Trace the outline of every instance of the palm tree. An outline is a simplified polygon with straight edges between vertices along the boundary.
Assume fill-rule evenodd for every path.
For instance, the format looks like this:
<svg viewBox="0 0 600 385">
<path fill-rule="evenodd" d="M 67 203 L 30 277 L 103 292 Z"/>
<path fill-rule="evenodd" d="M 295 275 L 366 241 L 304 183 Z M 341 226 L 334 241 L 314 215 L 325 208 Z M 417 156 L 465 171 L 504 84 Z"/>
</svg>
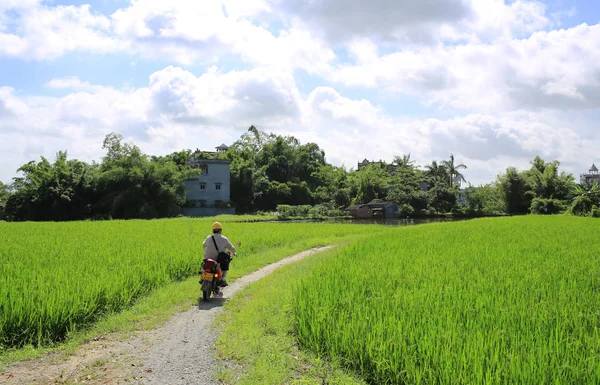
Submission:
<svg viewBox="0 0 600 385">
<path fill-rule="evenodd" d="M 437 161 L 433 160 L 430 165 L 425 165 L 425 174 L 431 181 L 435 185 L 437 181 L 443 181 L 445 184 L 448 179 L 448 171 L 444 164 L 438 164 Z"/>
<path fill-rule="evenodd" d="M 574 214 L 587 215 L 592 206 L 600 201 L 600 187 L 596 181 L 591 186 L 585 183 L 579 184 L 574 185 L 573 193 L 575 194 L 572 205 L 571 210 Z"/>
<path fill-rule="evenodd" d="M 441 161 L 442 165 L 448 170 L 450 181 L 450 186 L 453 186 L 455 180 L 466 182 L 463 174 L 459 170 L 463 169 L 467 169 L 467 166 L 463 164 L 455 165 L 454 156 L 451 152 L 449 161 Z"/>
<path fill-rule="evenodd" d="M 414 160 L 411 160 L 411 155 L 410 153 L 407 155 L 405 154 L 401 156 L 395 156 L 393 162 L 394 163 L 400 168 L 410 168 L 414 167 Z"/>
</svg>

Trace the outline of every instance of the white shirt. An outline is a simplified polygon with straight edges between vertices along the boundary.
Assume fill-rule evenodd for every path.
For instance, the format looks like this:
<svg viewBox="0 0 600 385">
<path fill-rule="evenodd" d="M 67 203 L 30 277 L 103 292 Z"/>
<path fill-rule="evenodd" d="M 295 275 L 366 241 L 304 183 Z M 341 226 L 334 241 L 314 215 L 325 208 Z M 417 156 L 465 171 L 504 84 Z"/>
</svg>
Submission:
<svg viewBox="0 0 600 385">
<path fill-rule="evenodd" d="M 204 253 L 204 258 L 216 259 L 218 255 L 215 245 L 212 239 L 213 235 L 218 247 L 220 252 L 225 252 L 229 250 L 233 253 L 237 252 L 233 244 L 229 240 L 229 239 L 221 234 L 213 234 L 208 236 L 203 243 Z"/>
</svg>

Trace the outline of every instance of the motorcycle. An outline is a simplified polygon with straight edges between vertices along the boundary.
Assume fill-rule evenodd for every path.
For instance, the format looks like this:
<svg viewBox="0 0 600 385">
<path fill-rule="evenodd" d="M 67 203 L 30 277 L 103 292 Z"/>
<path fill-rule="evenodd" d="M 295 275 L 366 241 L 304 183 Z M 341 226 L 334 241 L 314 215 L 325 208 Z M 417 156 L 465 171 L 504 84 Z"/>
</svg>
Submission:
<svg viewBox="0 0 600 385">
<path fill-rule="evenodd" d="M 215 260 L 211 259 L 205 258 L 202 263 L 201 270 L 200 269 L 201 278 L 200 282 L 204 301 L 209 301 L 211 294 L 217 297 L 222 297 L 222 292 L 220 287 L 220 283 L 223 273 L 219 265 Z"/>
<path fill-rule="evenodd" d="M 220 285 L 223 275 L 220 265 L 217 261 L 209 258 L 204 258 L 199 272 L 201 276 L 200 283 L 201 283 L 202 297 L 204 301 L 208 301 L 212 295 L 215 297 L 222 297 L 223 293 Z M 231 261 L 232 257 L 231 252 L 227 251 Z M 237 245 L 238 247 L 242 244 L 238 241 Z"/>
</svg>

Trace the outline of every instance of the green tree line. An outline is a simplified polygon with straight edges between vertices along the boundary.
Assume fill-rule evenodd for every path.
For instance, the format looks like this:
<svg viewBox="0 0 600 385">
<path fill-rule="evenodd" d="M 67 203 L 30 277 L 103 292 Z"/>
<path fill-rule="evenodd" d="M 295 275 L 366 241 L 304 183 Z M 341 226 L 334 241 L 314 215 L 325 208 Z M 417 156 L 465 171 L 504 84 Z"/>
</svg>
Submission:
<svg viewBox="0 0 600 385">
<path fill-rule="evenodd" d="M 193 153 L 189 148 L 164 156 L 145 155 L 134 143 L 123 143 L 123 136 L 113 133 L 107 135 L 103 143 L 105 154 L 100 162 L 88 163 L 68 158 L 66 151 L 58 152 L 53 162 L 43 157 L 38 161 L 32 161 L 18 168 L 20 175 L 9 185 L 0 183 L 0 213 L 8 220 L 54 221 L 113 218 L 118 219 L 170 217 L 177 215 L 186 202 L 186 192 L 183 182 L 193 171 L 186 169 L 186 162 L 193 157 L 208 158 L 215 157 L 231 160 L 231 203 L 238 212 L 272 211 L 281 205 L 322 207 L 327 210 L 340 210 L 350 205 L 367 203 L 375 199 L 390 200 L 398 203 L 401 216 L 421 216 L 452 213 L 457 215 L 550 214 L 566 212 L 578 215 L 599 215 L 600 193 L 598 186 L 578 185 L 571 174 L 559 171 L 559 161 L 546 161 L 538 157 L 532 160 L 530 168 L 522 171 L 510 166 L 492 182 L 484 185 L 459 188 L 466 181 L 463 173 L 467 166 L 457 162 L 451 153 L 448 158 L 421 166 L 416 164 L 409 154 L 398 155 L 389 163 L 382 161 L 369 164 L 355 171 L 327 163 L 323 150 L 315 143 L 302 143 L 295 137 L 267 133 L 251 126 L 225 153 Z"/>
</svg>

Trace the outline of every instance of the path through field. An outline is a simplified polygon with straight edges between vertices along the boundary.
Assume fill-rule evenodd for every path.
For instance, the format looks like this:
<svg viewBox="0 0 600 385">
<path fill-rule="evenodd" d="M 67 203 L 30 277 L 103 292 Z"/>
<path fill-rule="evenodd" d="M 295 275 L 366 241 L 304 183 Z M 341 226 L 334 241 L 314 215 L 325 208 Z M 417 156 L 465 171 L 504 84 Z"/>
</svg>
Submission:
<svg viewBox="0 0 600 385">
<path fill-rule="evenodd" d="M 74 354 L 66 358 L 55 355 L 16 364 L 0 375 L 0 384 L 58 384 L 62 383 L 109 384 L 216 384 L 213 375 L 218 367 L 212 349 L 216 339 L 215 330 L 210 327 L 215 316 L 222 308 L 222 304 L 245 286 L 266 276 L 279 268 L 331 247 L 327 246 L 308 250 L 284 259 L 238 279 L 225 288 L 223 299 L 212 298 L 209 302 L 202 302 L 186 311 L 177 314 L 159 328 L 149 331 L 135 332 L 132 337 L 125 340 L 107 336 L 91 341 L 83 346 Z"/>
</svg>

